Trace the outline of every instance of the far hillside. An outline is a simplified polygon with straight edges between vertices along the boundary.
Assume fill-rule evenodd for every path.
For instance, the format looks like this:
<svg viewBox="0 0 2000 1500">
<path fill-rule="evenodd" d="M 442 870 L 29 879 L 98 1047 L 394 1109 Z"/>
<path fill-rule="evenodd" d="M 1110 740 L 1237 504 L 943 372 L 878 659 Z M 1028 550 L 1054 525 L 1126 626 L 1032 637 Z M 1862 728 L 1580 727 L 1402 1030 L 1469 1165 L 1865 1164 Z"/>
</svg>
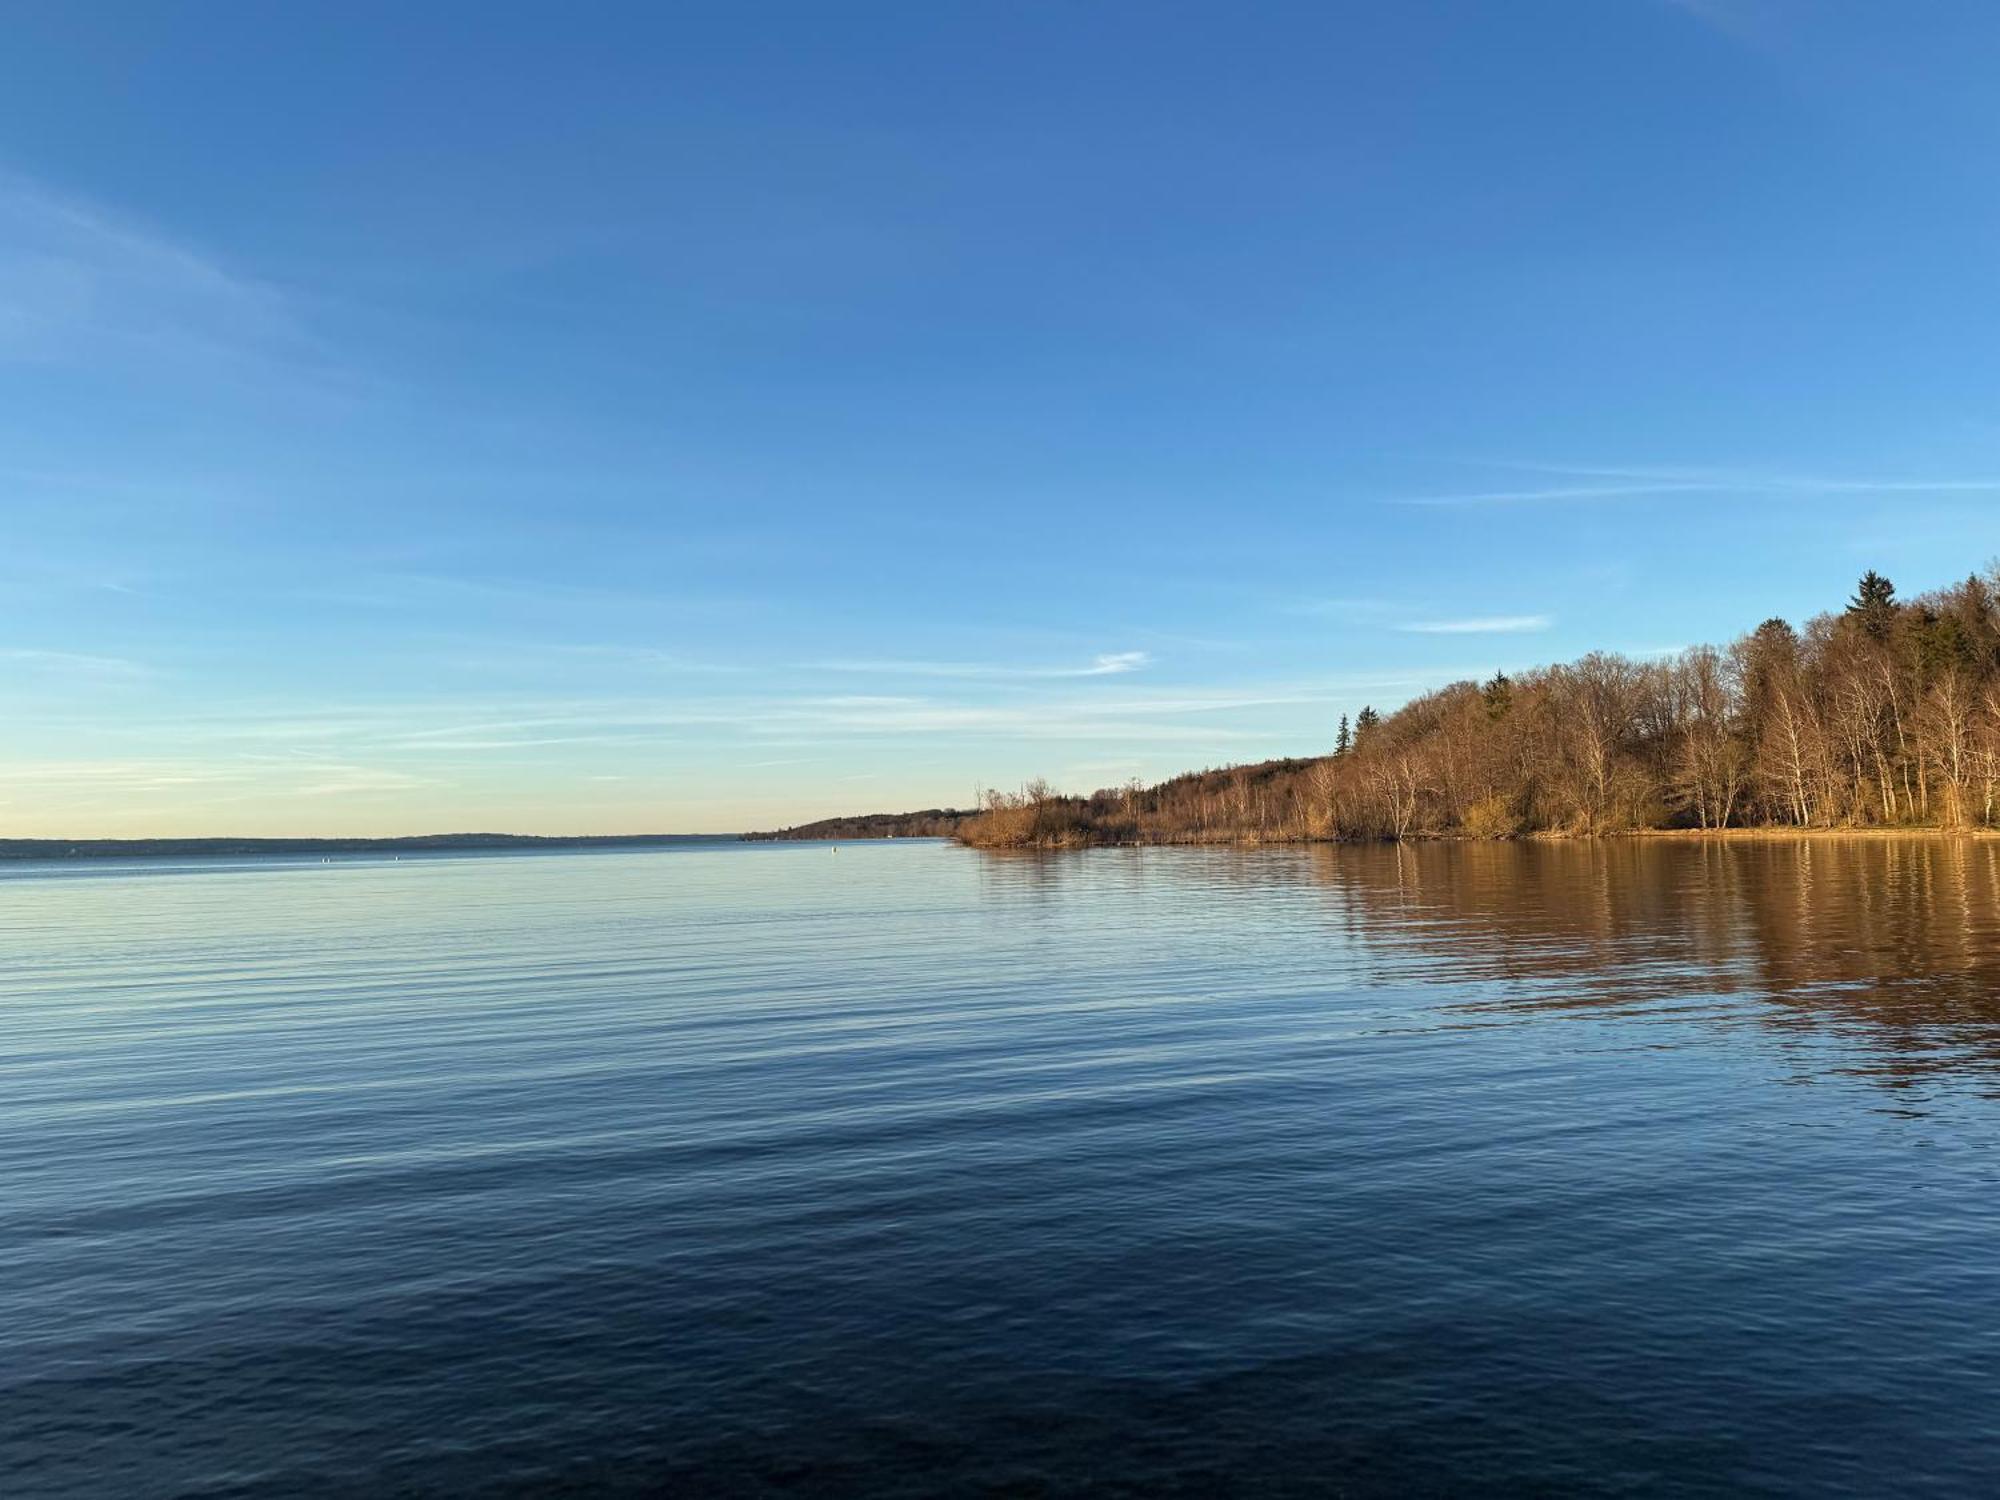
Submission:
<svg viewBox="0 0 2000 1500">
<path fill-rule="evenodd" d="M 746 840 L 765 841 L 892 838 L 905 837 L 950 837 L 956 835 L 965 821 L 974 815 L 970 810 L 933 809 L 911 813 L 878 813 L 829 818 L 785 829 L 743 835 Z"/>
</svg>

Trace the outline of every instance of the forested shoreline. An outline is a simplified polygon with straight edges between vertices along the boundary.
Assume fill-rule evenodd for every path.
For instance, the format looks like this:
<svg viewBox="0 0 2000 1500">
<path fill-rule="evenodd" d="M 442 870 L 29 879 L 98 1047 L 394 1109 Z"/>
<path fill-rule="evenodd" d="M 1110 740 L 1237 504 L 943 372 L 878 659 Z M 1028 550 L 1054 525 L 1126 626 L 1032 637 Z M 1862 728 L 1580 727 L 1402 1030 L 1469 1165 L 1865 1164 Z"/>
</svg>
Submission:
<svg viewBox="0 0 2000 1500">
<path fill-rule="evenodd" d="M 1955 585 L 1902 601 L 1888 579 L 1869 571 L 1844 609 L 1813 618 L 1802 630 L 1774 617 L 1726 647 L 1698 646 L 1664 659 L 1638 660 L 1605 652 L 1520 674 L 1451 684 L 1383 716 L 1368 708 L 1336 728 L 1332 754 L 1193 772 L 1150 786 L 1137 783 L 1073 797 L 1038 781 L 1014 793 L 989 793 L 956 835 L 977 847 L 1059 847 L 1109 843 L 1200 843 L 1604 835 L 1655 830 L 1919 828 L 1959 831 L 2000 826 L 2000 563 Z"/>
<path fill-rule="evenodd" d="M 829 818 L 791 827 L 742 835 L 746 841 L 757 842 L 804 841 L 838 839 L 886 839 L 920 837 L 951 837 L 958 832 L 963 823 L 975 815 L 973 810 L 947 809 L 928 809 L 919 812 L 862 814 Z"/>
</svg>

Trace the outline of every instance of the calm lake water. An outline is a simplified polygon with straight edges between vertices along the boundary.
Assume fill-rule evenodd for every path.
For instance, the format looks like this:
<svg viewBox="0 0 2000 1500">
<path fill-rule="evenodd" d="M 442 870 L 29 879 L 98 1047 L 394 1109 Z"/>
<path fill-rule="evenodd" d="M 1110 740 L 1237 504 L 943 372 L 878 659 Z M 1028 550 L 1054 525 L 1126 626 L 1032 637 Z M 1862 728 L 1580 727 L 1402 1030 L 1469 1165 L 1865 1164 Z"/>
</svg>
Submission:
<svg viewBox="0 0 2000 1500">
<path fill-rule="evenodd" d="M 980 854 L 937 844 L 703 846 L 637 853 L 0 867 L 0 1491 L 9 1496 L 630 1493 L 719 1494 L 1991 1492 L 2000 1452 L 2000 843 L 1904 842 Z"/>
</svg>

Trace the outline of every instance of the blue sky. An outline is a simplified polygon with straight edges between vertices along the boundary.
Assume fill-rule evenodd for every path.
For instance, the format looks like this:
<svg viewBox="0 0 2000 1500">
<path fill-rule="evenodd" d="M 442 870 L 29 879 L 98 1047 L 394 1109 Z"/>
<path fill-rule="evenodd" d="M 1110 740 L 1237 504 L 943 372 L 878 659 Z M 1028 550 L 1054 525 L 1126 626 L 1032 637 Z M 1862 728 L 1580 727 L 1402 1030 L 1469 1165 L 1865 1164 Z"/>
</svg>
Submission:
<svg viewBox="0 0 2000 1500">
<path fill-rule="evenodd" d="M 1039 773 L 1074 789 L 1328 746 L 1337 717 L 1454 679 L 1605 648 L 1651 653 L 1831 606 L 1870 565 L 1912 590 L 1961 576 L 2000 550 L 1998 9 L 1948 0 L 1401 0 L 1371 4 L 78 5 L 9 4 L 0 89 L 0 833 L 69 834 L 730 830 L 846 811 L 944 804 Z"/>
</svg>

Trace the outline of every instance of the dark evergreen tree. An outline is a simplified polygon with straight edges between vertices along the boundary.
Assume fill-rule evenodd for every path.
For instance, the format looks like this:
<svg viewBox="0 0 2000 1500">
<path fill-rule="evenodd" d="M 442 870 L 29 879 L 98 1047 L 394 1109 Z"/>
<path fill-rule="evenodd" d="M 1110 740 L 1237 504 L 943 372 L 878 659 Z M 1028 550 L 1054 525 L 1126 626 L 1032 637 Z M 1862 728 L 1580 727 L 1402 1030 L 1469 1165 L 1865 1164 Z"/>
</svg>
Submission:
<svg viewBox="0 0 2000 1500">
<path fill-rule="evenodd" d="M 1498 672 L 1481 690 L 1488 718 L 1493 721 L 1504 717 L 1512 705 L 1513 693 L 1513 683 L 1504 672 Z"/>
<path fill-rule="evenodd" d="M 1855 596 L 1851 599 L 1846 613 L 1872 638 L 1880 641 L 1888 639 L 1897 611 L 1894 586 L 1890 580 L 1871 569 L 1862 575 Z"/>
<path fill-rule="evenodd" d="M 1336 739 L 1335 756 L 1346 755 L 1352 746 L 1352 736 L 1348 716 L 1343 714 L 1339 721 Z"/>
<path fill-rule="evenodd" d="M 1354 728 L 1353 745 L 1357 748 L 1364 744 L 1380 722 L 1378 713 L 1370 706 L 1364 706 L 1355 720 Z"/>
</svg>

